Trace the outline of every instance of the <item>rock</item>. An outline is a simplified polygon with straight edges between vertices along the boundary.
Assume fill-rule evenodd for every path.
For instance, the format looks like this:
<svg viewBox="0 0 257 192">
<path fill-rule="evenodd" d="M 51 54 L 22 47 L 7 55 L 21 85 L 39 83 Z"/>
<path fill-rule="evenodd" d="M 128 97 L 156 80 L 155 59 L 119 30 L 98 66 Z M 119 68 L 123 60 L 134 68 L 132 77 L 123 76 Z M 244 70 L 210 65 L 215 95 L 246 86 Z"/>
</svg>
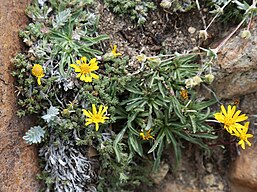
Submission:
<svg viewBox="0 0 257 192">
<path fill-rule="evenodd" d="M 206 166 L 206 170 L 209 174 L 210 173 L 213 171 L 213 164 L 209 163 L 207 163 Z"/>
<path fill-rule="evenodd" d="M 234 73 L 230 74 L 229 73 L 219 74 L 219 76 L 216 76 L 214 81 L 212 85 L 214 88 L 215 92 L 219 98 L 226 99 L 237 97 L 238 97 L 242 95 L 250 94 L 257 91 L 257 70 L 252 69 L 248 71 Z"/>
<path fill-rule="evenodd" d="M 218 182 L 218 188 L 220 191 L 224 191 L 224 184 L 222 182 Z"/>
<path fill-rule="evenodd" d="M 25 10 L 31 0 L 12 0 L 10 1 L 1 1 L 0 14 L 0 40 L 1 44 L 0 49 L 0 88 L 1 92 L 0 97 L 0 106 L 1 104 L 0 113 L 0 160 L 0 192 L 10 192 L 14 191 L 21 192 L 32 192 L 39 191 L 40 188 L 36 178 L 39 168 L 37 161 L 37 151 L 35 146 L 29 146 L 23 141 L 22 137 L 30 126 L 32 122 L 27 119 L 21 120 L 17 118 L 16 113 L 17 109 L 16 102 L 17 99 L 15 93 L 15 79 L 11 76 L 12 64 L 10 60 L 20 51 L 22 47 L 20 38 L 18 36 L 18 31 L 26 26 L 28 20 L 25 14 Z"/>
<path fill-rule="evenodd" d="M 243 112 L 244 111 L 249 114 L 257 114 L 257 106 L 256 108 L 257 104 L 257 92 L 253 93 L 250 94 L 246 95 L 245 95 L 240 103 L 240 108 Z"/>
<path fill-rule="evenodd" d="M 188 30 L 188 32 L 192 34 L 196 32 L 196 28 L 192 27 L 189 27 Z"/>
<path fill-rule="evenodd" d="M 233 164 L 232 164 L 229 176 L 231 181 L 231 187 L 233 192 L 243 192 L 241 191 L 248 192 L 246 191 L 252 192 L 256 192 L 257 190 L 257 145 L 253 146 L 241 151 L 241 155 L 237 157 L 237 158 Z M 250 142 L 253 143 L 252 139 Z"/>
<path fill-rule="evenodd" d="M 216 75 L 213 84 L 214 91 L 216 92 L 218 97 L 227 99 L 243 95 L 252 93 L 257 92 L 257 45 L 257 19 L 251 23 L 253 23 L 251 30 L 252 36 L 248 39 L 244 39 L 237 35 L 233 36 L 222 48 L 218 54 L 218 60 L 217 65 L 214 66 L 214 72 L 216 69 Z"/>
<path fill-rule="evenodd" d="M 215 182 L 215 176 L 212 174 L 208 174 L 210 175 L 206 175 L 203 179 L 204 183 L 208 186 L 212 186 Z"/>
<path fill-rule="evenodd" d="M 165 163 L 166 164 L 161 164 L 159 170 L 151 175 L 151 177 L 154 183 L 156 184 L 160 184 L 167 174 L 169 170 L 169 165 Z"/>
<path fill-rule="evenodd" d="M 161 191 L 164 192 L 201 192 L 201 190 L 197 189 L 193 189 L 190 187 L 186 187 L 186 186 L 175 183 L 166 183 L 166 184 Z"/>
</svg>

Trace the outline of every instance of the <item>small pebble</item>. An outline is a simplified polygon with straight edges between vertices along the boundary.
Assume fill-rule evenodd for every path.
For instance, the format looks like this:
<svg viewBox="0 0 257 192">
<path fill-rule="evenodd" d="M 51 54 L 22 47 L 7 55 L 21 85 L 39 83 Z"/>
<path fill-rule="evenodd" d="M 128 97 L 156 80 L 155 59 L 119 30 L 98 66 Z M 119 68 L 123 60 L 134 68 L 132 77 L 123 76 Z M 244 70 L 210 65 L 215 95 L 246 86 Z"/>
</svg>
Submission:
<svg viewBox="0 0 257 192">
<path fill-rule="evenodd" d="M 192 34 L 196 32 L 196 28 L 192 27 L 189 27 L 188 30 L 188 32 Z"/>
</svg>

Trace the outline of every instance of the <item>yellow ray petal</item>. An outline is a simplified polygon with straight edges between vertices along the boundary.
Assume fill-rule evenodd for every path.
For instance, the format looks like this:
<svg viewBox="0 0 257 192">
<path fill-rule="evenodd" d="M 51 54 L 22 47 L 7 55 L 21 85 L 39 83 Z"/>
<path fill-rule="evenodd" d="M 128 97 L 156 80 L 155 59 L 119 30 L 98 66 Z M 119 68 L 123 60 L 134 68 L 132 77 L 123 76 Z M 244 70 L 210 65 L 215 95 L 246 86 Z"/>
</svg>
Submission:
<svg viewBox="0 0 257 192">
<path fill-rule="evenodd" d="M 84 109 L 82 109 L 84 115 L 85 115 L 90 118 L 92 117 L 92 113 L 90 116 L 90 113 L 88 112 L 91 112 Z"/>
<path fill-rule="evenodd" d="M 235 119 L 235 122 L 240 122 L 245 120 L 249 118 L 244 114 L 239 116 Z"/>
<path fill-rule="evenodd" d="M 225 119 L 224 115 L 220 114 L 222 113 L 217 113 L 215 114 L 214 115 L 215 119 L 219 121 L 220 122 L 224 123 L 224 119 Z"/>
<path fill-rule="evenodd" d="M 98 114 L 101 114 L 103 107 L 101 104 L 99 108 Z"/>
<path fill-rule="evenodd" d="M 81 61 L 80 60 L 76 60 L 77 65 L 81 65 Z"/>
<path fill-rule="evenodd" d="M 37 80 L 38 85 L 41 85 L 41 77 L 38 77 Z"/>
<path fill-rule="evenodd" d="M 93 66 L 98 64 L 96 60 L 96 58 L 94 58 L 90 60 L 89 65 Z"/>
<path fill-rule="evenodd" d="M 87 77 L 86 75 L 83 81 L 88 82 L 92 82 L 92 77 L 91 77 L 87 75 Z"/>
<path fill-rule="evenodd" d="M 70 68 L 71 67 L 75 69 L 75 72 L 80 72 L 80 70 L 81 72 L 80 67 L 75 64 L 70 64 Z"/>
<path fill-rule="evenodd" d="M 78 73 L 76 77 L 76 78 L 80 78 L 81 77 L 81 73 Z"/>
<path fill-rule="evenodd" d="M 81 57 L 81 60 L 83 64 L 86 64 L 87 62 L 87 58 L 85 57 Z"/>
<path fill-rule="evenodd" d="M 108 107 L 107 105 L 106 107 L 103 107 L 105 108 L 101 111 L 101 115 L 102 115 L 107 111 Z"/>
<path fill-rule="evenodd" d="M 95 104 L 92 104 L 92 109 L 93 115 L 97 114 L 97 112 Z"/>
<path fill-rule="evenodd" d="M 82 74 L 80 78 L 81 81 L 85 81 L 85 77 L 86 78 L 84 74 Z"/>
<path fill-rule="evenodd" d="M 92 123 L 93 123 L 91 119 L 88 120 L 87 119 L 85 125 L 87 126 Z"/>
<path fill-rule="evenodd" d="M 99 66 L 95 65 L 94 66 L 90 66 L 90 70 L 93 71 L 100 69 L 99 68 Z"/>
<path fill-rule="evenodd" d="M 99 79 L 99 76 L 93 73 L 90 73 L 91 77 L 95 79 Z"/>
<path fill-rule="evenodd" d="M 233 118 L 235 118 L 236 119 L 239 115 L 241 112 L 239 109 L 233 116 Z"/>
<path fill-rule="evenodd" d="M 232 117 L 231 112 L 231 105 L 228 105 L 227 115 L 228 117 Z"/>
<path fill-rule="evenodd" d="M 100 130 L 99 129 L 99 124 L 97 123 L 95 123 L 96 131 Z"/>
<path fill-rule="evenodd" d="M 223 113 L 226 117 L 227 115 L 227 113 L 225 108 L 223 104 L 221 107 L 222 114 Z"/>
<path fill-rule="evenodd" d="M 231 118 L 233 116 L 236 110 L 236 106 L 233 106 L 231 110 Z"/>
</svg>

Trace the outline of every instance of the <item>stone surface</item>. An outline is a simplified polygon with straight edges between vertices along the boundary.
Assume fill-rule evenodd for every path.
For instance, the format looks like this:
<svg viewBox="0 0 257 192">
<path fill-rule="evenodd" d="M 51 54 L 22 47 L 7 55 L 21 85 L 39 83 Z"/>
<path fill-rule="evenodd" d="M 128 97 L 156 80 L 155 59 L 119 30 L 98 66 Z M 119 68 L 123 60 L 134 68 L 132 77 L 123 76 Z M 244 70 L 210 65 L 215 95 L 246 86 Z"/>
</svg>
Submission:
<svg viewBox="0 0 257 192">
<path fill-rule="evenodd" d="M 246 111 L 249 114 L 257 114 L 257 92 L 253 93 L 250 94 L 246 95 L 245 95 L 240 103 L 240 108 L 242 111 Z"/>
<path fill-rule="evenodd" d="M 165 187 L 164 185 L 163 188 L 162 192 L 202 192 L 198 189 L 193 189 L 189 187 L 184 187 L 186 186 L 175 183 L 166 183 Z"/>
<path fill-rule="evenodd" d="M 1 44 L 0 49 L 0 106 L 1 104 L 0 113 L 0 192 L 34 192 L 38 191 L 39 187 L 38 183 L 35 178 L 37 171 L 38 173 L 37 154 L 35 146 L 29 146 L 22 141 L 22 137 L 31 124 L 29 120 L 21 120 L 17 118 L 15 114 L 17 109 L 16 102 L 14 79 L 10 74 L 13 68 L 11 61 L 11 58 L 22 49 L 22 44 L 20 39 L 18 36 L 18 31 L 26 26 L 28 20 L 25 14 L 25 10 L 31 0 L 3 0 L 0 5 L 0 40 Z"/>
<path fill-rule="evenodd" d="M 164 163 L 166 164 L 161 164 L 159 170 L 152 175 L 151 177 L 154 183 L 156 184 L 160 184 L 163 180 L 167 174 L 169 170 L 169 168 L 170 168 L 168 164 Z"/>
<path fill-rule="evenodd" d="M 237 157 L 237 158 L 233 165 L 232 163 L 230 175 L 231 184 L 232 192 L 242 192 L 240 191 L 248 192 L 246 191 L 252 192 L 256 192 L 257 190 L 257 145 L 253 145 L 255 146 L 249 147 L 248 146 L 246 150 L 241 150 L 241 155 Z M 253 140 L 250 141 L 253 143 Z"/>
<path fill-rule="evenodd" d="M 253 93 L 257 91 L 257 37 L 257 19 L 251 23 L 253 23 L 250 30 L 252 35 L 249 39 L 244 39 L 239 36 L 241 35 L 236 35 L 231 38 L 220 51 L 218 55 L 218 61 L 216 66 L 214 66 L 216 73 L 216 77 L 213 83 L 213 87 L 219 98 L 223 98 L 227 99 L 238 96 Z"/>
<path fill-rule="evenodd" d="M 252 69 L 248 71 L 234 73 L 230 74 L 228 73 L 218 77 L 213 83 L 213 85 L 215 92 L 219 98 L 226 99 L 237 97 L 241 96 L 242 95 L 250 94 L 257 91 L 257 70 Z"/>
</svg>

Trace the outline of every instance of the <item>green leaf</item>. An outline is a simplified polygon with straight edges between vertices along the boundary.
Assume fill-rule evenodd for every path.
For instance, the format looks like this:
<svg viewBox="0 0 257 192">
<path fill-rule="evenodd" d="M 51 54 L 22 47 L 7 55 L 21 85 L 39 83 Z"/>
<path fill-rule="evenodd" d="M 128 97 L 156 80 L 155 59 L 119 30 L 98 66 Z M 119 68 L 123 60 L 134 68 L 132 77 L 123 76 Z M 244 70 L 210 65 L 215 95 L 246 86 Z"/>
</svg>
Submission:
<svg viewBox="0 0 257 192">
<path fill-rule="evenodd" d="M 113 148 L 116 155 L 117 162 L 120 162 L 121 158 L 120 152 L 118 146 L 118 144 L 122 139 L 126 130 L 127 130 L 127 127 L 124 127 L 116 137 L 113 143 Z"/>
<path fill-rule="evenodd" d="M 133 87 L 126 87 L 126 89 L 130 92 L 140 95 L 144 95 L 144 93 L 140 90 Z"/>
<path fill-rule="evenodd" d="M 181 152 L 177 142 L 172 133 L 172 132 L 167 129 L 165 130 L 165 134 L 166 136 L 168 141 L 171 141 L 174 151 L 176 162 L 178 163 L 181 157 Z M 172 131 L 172 128 L 171 129 Z"/>
<path fill-rule="evenodd" d="M 93 45 L 100 42 L 101 41 L 109 39 L 109 36 L 107 35 L 100 35 L 96 37 L 82 37 L 81 39 L 84 43 L 88 44 L 91 43 L 91 45 Z"/>
<path fill-rule="evenodd" d="M 209 139 L 216 139 L 219 137 L 216 135 L 205 133 L 196 133 L 198 134 L 194 134 L 191 136 L 195 137 Z"/>
<path fill-rule="evenodd" d="M 153 169 L 153 171 L 157 171 L 159 167 L 161 158 L 162 156 L 164 146 L 164 142 L 163 139 L 161 140 L 160 141 L 157 152 L 156 156 L 157 156 L 154 162 Z"/>
<path fill-rule="evenodd" d="M 158 146 L 162 141 L 165 135 L 163 131 L 163 129 L 158 135 L 154 143 L 154 144 L 148 152 L 148 154 L 153 152 Z"/>
<path fill-rule="evenodd" d="M 195 133 L 197 128 L 196 125 L 195 119 L 194 115 L 189 115 L 191 123 L 193 129 L 193 133 Z"/>
<path fill-rule="evenodd" d="M 164 99 L 166 95 L 165 95 L 163 87 L 163 85 L 159 80 L 158 85 L 158 87 L 161 94 Z"/>
<path fill-rule="evenodd" d="M 140 143 L 134 134 L 129 134 L 128 139 L 129 143 L 136 152 L 141 156 L 143 156 L 143 151 L 141 143 Z"/>
</svg>

